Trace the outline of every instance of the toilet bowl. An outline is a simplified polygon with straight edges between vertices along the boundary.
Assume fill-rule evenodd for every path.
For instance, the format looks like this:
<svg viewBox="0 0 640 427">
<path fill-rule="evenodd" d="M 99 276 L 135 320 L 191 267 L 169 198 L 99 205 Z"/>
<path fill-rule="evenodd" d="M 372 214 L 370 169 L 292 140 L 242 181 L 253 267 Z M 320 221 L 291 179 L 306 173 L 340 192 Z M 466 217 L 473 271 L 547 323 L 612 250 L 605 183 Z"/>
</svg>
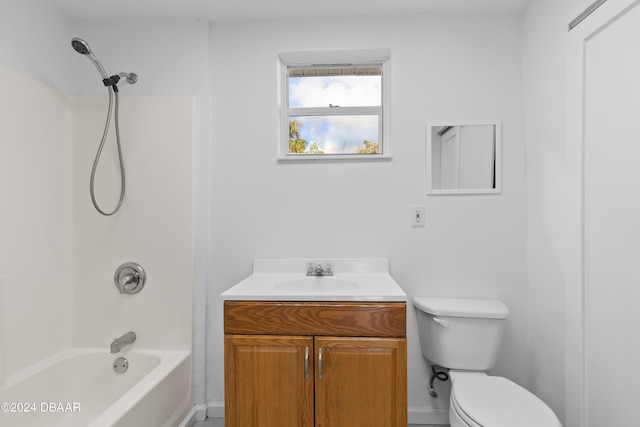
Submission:
<svg viewBox="0 0 640 427">
<path fill-rule="evenodd" d="M 561 427 L 561 424 L 551 409 L 537 397 L 522 387 L 503 377 L 495 376 L 489 376 L 485 374 L 451 371 L 450 375 L 453 382 L 450 401 L 449 420 L 452 427 Z"/>
<path fill-rule="evenodd" d="M 535 395 L 506 378 L 487 375 L 484 371 L 494 367 L 509 311 L 502 302 L 495 300 L 482 300 L 414 297 L 413 302 L 417 312 L 420 343 L 423 354 L 431 364 L 450 369 L 449 374 L 452 382 L 449 415 L 450 427 L 562 427 L 552 410 Z"/>
</svg>

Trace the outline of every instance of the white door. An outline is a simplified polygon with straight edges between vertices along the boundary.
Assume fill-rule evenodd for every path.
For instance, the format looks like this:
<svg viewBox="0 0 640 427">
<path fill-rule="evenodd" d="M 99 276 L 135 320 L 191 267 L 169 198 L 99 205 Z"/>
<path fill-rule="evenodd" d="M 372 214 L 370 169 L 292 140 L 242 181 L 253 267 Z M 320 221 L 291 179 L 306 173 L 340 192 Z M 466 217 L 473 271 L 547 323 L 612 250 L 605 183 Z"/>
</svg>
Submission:
<svg viewBox="0 0 640 427">
<path fill-rule="evenodd" d="M 459 188 L 460 138 L 459 126 L 453 126 L 441 136 L 440 189 L 457 189 Z"/>
<path fill-rule="evenodd" d="M 491 125 L 460 126 L 459 173 L 459 188 L 466 189 L 483 189 L 494 188 L 495 148 L 495 126 Z"/>
<path fill-rule="evenodd" d="M 610 0 L 577 28 L 580 43 L 575 43 L 573 49 L 580 49 L 581 71 L 575 76 L 581 83 L 581 118 L 575 123 L 581 126 L 582 182 L 582 227 L 581 262 L 583 358 L 582 373 L 583 377 L 582 426 L 593 427 L 639 425 L 640 383 L 640 10 L 639 1 Z"/>
</svg>

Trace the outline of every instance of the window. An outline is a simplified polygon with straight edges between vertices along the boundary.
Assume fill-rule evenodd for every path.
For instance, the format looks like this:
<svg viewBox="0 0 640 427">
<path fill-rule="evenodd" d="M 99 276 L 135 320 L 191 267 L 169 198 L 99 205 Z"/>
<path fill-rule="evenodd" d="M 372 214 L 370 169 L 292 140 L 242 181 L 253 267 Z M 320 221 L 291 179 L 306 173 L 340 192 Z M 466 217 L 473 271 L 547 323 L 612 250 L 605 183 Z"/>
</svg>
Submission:
<svg viewBox="0 0 640 427">
<path fill-rule="evenodd" d="M 389 157 L 388 140 L 385 136 L 388 120 L 388 109 L 385 104 L 388 91 L 388 51 L 348 51 L 299 54 L 281 54 L 282 88 L 281 107 L 282 117 L 279 153 L 279 159 L 341 159 Z"/>
</svg>

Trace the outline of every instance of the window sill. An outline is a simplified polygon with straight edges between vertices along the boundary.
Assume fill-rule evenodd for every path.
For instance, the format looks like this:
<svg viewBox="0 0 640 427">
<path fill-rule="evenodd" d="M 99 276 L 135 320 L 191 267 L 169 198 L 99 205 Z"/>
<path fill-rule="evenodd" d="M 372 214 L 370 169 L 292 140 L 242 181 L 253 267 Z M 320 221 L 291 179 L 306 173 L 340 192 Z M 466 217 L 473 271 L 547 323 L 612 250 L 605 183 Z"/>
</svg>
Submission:
<svg viewBox="0 0 640 427">
<path fill-rule="evenodd" d="M 278 162 L 301 161 L 324 161 L 328 160 L 333 161 L 354 161 L 358 162 L 362 161 L 391 160 L 392 156 L 389 154 L 343 154 L 333 155 L 329 154 L 313 155 L 298 154 L 296 155 L 279 155 L 277 158 Z"/>
</svg>

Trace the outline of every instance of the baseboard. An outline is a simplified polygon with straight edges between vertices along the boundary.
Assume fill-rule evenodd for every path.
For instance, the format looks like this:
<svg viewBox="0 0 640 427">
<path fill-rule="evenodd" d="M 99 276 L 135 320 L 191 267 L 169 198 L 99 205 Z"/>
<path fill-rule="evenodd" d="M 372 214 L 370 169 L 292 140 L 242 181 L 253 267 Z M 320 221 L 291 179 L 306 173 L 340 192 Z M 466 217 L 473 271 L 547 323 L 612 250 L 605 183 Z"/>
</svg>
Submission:
<svg viewBox="0 0 640 427">
<path fill-rule="evenodd" d="M 224 418 L 224 403 L 223 401 L 220 401 L 216 402 L 208 402 L 207 405 L 207 417 L 212 418 Z"/>
<path fill-rule="evenodd" d="M 449 409 L 447 408 L 412 407 L 408 407 L 408 424 L 427 425 L 449 425 Z"/>
<path fill-rule="evenodd" d="M 193 427 L 197 421 L 204 421 L 207 417 L 207 404 L 195 404 L 187 414 L 183 420 L 178 427 Z"/>
<path fill-rule="evenodd" d="M 449 424 L 448 415 L 448 409 L 439 408 L 417 407 L 408 407 L 408 423 L 421 425 L 445 425 Z M 207 418 L 224 418 L 224 402 L 219 401 L 217 402 L 209 402 L 205 404 L 200 404 L 194 405 L 180 425 L 178 427 L 193 427 L 197 421 L 202 421 Z"/>
</svg>

